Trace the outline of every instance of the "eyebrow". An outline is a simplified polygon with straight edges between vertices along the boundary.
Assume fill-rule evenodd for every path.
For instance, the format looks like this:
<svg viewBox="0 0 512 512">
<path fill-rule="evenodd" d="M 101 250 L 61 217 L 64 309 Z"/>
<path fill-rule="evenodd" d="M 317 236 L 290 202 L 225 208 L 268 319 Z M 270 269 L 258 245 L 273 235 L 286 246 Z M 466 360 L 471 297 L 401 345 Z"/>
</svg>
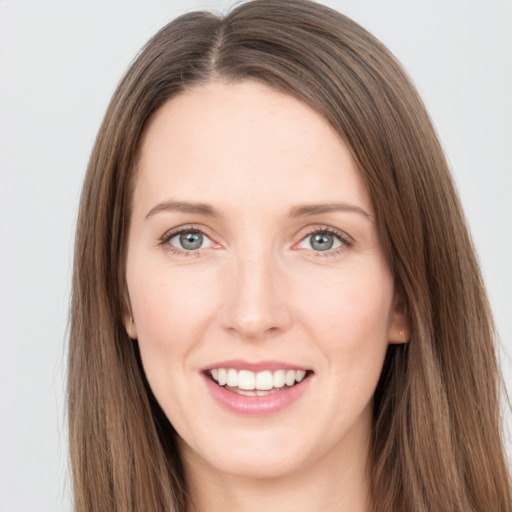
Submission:
<svg viewBox="0 0 512 512">
<path fill-rule="evenodd" d="M 198 214 L 213 217 L 220 217 L 219 213 L 212 207 L 206 204 L 170 200 L 159 203 L 150 210 L 145 217 L 146 219 L 160 212 L 167 211 L 176 211 L 186 213 Z"/>
<path fill-rule="evenodd" d="M 333 212 L 344 212 L 355 213 L 361 215 L 371 221 L 373 217 L 360 207 L 345 203 L 326 203 L 322 204 L 301 205 L 290 208 L 287 215 L 290 217 L 295 218 Z M 175 211 L 203 215 L 211 217 L 220 217 L 220 214 L 212 206 L 202 203 L 169 200 L 160 203 L 153 207 L 146 215 L 146 219 L 160 212 L 167 211 Z"/>
<path fill-rule="evenodd" d="M 357 206 L 345 203 L 328 203 L 324 204 L 301 205 L 291 208 L 288 212 L 288 216 L 295 218 L 333 212 L 346 212 L 355 213 L 361 215 L 369 220 L 373 220 L 371 215 L 361 208 Z"/>
</svg>

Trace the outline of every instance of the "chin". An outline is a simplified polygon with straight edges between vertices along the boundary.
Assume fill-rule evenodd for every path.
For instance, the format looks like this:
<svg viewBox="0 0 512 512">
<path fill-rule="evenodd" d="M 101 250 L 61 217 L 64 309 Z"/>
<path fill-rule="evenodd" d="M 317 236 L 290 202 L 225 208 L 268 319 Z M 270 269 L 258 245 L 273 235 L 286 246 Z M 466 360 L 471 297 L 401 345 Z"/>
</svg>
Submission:
<svg viewBox="0 0 512 512">
<path fill-rule="evenodd" d="M 181 455 L 187 465 L 191 464 L 196 467 L 200 465 L 208 466 L 211 470 L 243 478 L 260 479 L 269 479 L 286 477 L 296 472 L 303 464 L 307 463 L 308 455 L 304 453 L 304 446 L 298 442 L 294 447 L 284 435 L 279 440 L 274 432 L 272 440 L 263 435 L 258 441 L 247 439 L 237 439 L 229 438 L 216 441 L 212 436 L 207 446 L 190 447 L 182 438 L 179 443 Z"/>
</svg>

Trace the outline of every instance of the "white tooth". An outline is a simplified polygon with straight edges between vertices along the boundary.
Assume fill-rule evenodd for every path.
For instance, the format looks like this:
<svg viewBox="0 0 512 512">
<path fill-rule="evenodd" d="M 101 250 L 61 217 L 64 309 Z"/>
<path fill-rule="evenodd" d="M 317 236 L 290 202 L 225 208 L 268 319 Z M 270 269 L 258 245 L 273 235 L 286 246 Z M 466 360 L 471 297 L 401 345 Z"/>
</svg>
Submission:
<svg viewBox="0 0 512 512">
<path fill-rule="evenodd" d="M 216 381 L 218 381 L 218 369 L 212 369 L 211 372 L 212 378 Z"/>
<path fill-rule="evenodd" d="M 226 369 L 222 368 L 219 368 L 218 371 L 218 383 L 220 386 L 224 386 L 226 384 L 227 380 L 227 373 Z"/>
<path fill-rule="evenodd" d="M 238 375 L 238 388 L 245 390 L 254 390 L 255 386 L 255 375 L 253 372 L 245 370 L 241 370 Z"/>
<path fill-rule="evenodd" d="M 269 394 L 269 392 L 265 390 L 256 390 L 256 395 L 262 397 L 260 396 L 265 396 Z"/>
<path fill-rule="evenodd" d="M 228 369 L 227 372 L 227 386 L 233 387 L 237 387 L 238 385 L 238 374 L 237 370 L 233 369 Z"/>
<path fill-rule="evenodd" d="M 291 386 L 295 384 L 296 372 L 293 370 L 289 370 L 286 372 L 285 381 L 286 385 Z"/>
<path fill-rule="evenodd" d="M 295 378 L 298 383 L 302 381 L 304 378 L 306 374 L 306 371 L 301 370 L 296 372 L 296 378 Z"/>
<path fill-rule="evenodd" d="M 239 388 L 238 388 L 236 392 L 237 394 L 247 396 L 257 396 L 257 391 L 251 390 L 243 390 Z"/>
<path fill-rule="evenodd" d="M 268 390 L 272 389 L 273 385 L 273 380 L 272 373 L 269 371 L 264 371 L 262 372 L 258 372 L 256 375 L 256 383 L 255 385 L 256 389 L 261 390 Z"/>
<path fill-rule="evenodd" d="M 273 387 L 276 388 L 280 388 L 284 386 L 286 381 L 286 374 L 285 370 L 278 370 L 274 372 L 273 377 Z"/>
</svg>

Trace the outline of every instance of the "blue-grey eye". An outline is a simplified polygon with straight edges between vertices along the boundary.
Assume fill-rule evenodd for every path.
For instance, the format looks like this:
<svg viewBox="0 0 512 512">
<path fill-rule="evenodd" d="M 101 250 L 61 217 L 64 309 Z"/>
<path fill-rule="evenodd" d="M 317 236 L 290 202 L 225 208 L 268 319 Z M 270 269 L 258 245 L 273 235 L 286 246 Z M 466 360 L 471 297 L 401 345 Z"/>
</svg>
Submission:
<svg viewBox="0 0 512 512">
<path fill-rule="evenodd" d="M 331 249 L 334 244 L 334 235 L 327 233 L 317 233 L 312 235 L 311 234 L 311 239 L 310 243 L 312 248 L 318 251 L 325 251 Z"/>
<path fill-rule="evenodd" d="M 323 252 L 340 247 L 342 244 L 340 237 L 335 234 L 328 231 L 318 231 L 307 236 L 300 242 L 299 247 L 303 249 L 307 249 L 312 250 L 319 252 Z"/>
<path fill-rule="evenodd" d="M 185 233 L 181 233 L 179 239 L 182 247 L 187 250 L 196 250 L 200 248 L 203 242 L 203 234 L 196 232 L 189 232 Z"/>
<path fill-rule="evenodd" d="M 186 251 L 192 251 L 200 249 L 203 249 L 212 245 L 211 240 L 205 235 L 199 231 L 188 230 L 190 231 L 183 231 L 175 235 L 170 239 L 168 243 L 175 248 L 180 249 Z"/>
</svg>

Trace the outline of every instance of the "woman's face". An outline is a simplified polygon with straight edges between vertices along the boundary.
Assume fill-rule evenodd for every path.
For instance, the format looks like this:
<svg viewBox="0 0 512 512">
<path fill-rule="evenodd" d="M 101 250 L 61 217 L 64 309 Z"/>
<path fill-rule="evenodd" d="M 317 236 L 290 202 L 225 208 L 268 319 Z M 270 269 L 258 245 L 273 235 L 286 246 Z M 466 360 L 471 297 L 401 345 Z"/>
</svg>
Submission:
<svg viewBox="0 0 512 512">
<path fill-rule="evenodd" d="M 213 83 L 192 89 L 167 102 L 153 117 L 143 138 L 133 200 L 126 270 L 132 320 L 126 312 L 126 328 L 131 337 L 138 339 L 144 368 L 153 393 L 179 435 L 182 457 L 190 467 L 256 477 L 285 475 L 322 465 L 335 467 L 340 459 L 364 466 L 371 427 L 372 399 L 389 342 L 405 342 L 407 328 L 378 236 L 371 198 L 348 148 L 324 118 L 297 99 L 250 81 L 232 85 Z"/>
</svg>

